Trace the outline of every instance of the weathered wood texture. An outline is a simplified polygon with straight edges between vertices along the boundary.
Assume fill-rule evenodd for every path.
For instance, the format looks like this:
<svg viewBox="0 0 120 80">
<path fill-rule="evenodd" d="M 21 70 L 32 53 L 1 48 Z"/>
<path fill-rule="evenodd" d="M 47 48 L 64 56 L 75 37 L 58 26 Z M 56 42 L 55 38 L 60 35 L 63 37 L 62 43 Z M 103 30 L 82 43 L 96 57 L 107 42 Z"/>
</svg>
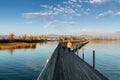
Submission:
<svg viewBox="0 0 120 80">
<path fill-rule="evenodd" d="M 64 50 L 61 46 L 61 42 L 55 50 L 48 63 L 41 73 L 37 79 L 38 80 L 109 80 L 106 77 L 96 70 L 92 68 L 89 64 L 84 61 L 79 57 L 72 52 L 69 52 L 66 47 L 65 52 Z"/>
</svg>

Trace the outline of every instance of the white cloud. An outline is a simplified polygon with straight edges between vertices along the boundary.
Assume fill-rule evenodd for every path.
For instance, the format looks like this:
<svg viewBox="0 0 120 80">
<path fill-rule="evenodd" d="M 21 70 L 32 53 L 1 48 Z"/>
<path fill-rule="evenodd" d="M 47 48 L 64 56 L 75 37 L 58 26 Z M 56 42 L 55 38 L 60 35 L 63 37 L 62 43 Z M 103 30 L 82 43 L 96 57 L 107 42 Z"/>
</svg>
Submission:
<svg viewBox="0 0 120 80">
<path fill-rule="evenodd" d="M 63 3 L 68 4 L 79 3 L 83 3 L 84 2 L 93 4 L 94 3 L 101 3 L 110 1 L 112 0 L 68 0 L 68 1 Z"/>
<path fill-rule="evenodd" d="M 113 15 L 117 16 L 120 16 L 120 12 L 118 12 Z"/>
<path fill-rule="evenodd" d="M 52 17 L 53 18 L 58 15 L 65 16 L 71 16 L 69 15 L 77 16 L 81 16 L 80 11 L 78 14 L 78 8 L 81 8 L 81 5 L 79 4 L 75 5 L 72 3 L 77 1 L 78 0 L 72 0 L 67 2 L 71 3 L 69 4 L 73 4 L 74 7 L 76 6 L 77 8 L 76 9 L 72 7 L 73 6 L 67 5 L 63 6 L 59 4 L 58 5 L 53 7 L 54 6 L 49 5 L 51 6 L 47 5 L 40 5 L 40 7 L 47 9 L 47 13 L 46 11 L 42 12 L 44 11 L 40 12 L 35 12 L 23 13 L 23 16 L 27 18 L 36 18 L 49 19 Z"/>
<path fill-rule="evenodd" d="M 62 3 L 67 5 L 65 7 L 64 6 L 65 10 L 64 9 L 65 13 L 74 15 L 75 16 L 81 16 L 81 13 L 83 12 L 81 12 L 83 8 L 82 9 L 81 3 L 80 5 L 78 0 L 72 1 L 74 0 L 69 0 L 65 2 Z"/>
<path fill-rule="evenodd" d="M 48 22 L 45 26 L 44 24 L 44 28 L 51 27 L 55 27 L 57 22 L 56 20 Z"/>
<path fill-rule="evenodd" d="M 46 8 L 50 8 L 49 7 L 48 5 L 40 5 L 40 7 Z"/>
<path fill-rule="evenodd" d="M 77 0 L 67 0 L 69 1 L 64 1 L 63 4 L 64 4 L 71 7 L 72 8 L 79 8 L 80 10 L 81 6 L 81 5 L 79 1 Z"/>
<path fill-rule="evenodd" d="M 90 0 L 90 3 L 101 3 L 103 1 L 101 0 Z"/>
<path fill-rule="evenodd" d="M 107 2 L 112 1 L 110 0 L 76 0 L 80 3 L 83 3 L 84 2 L 93 4 L 94 2 L 94 4 Z"/>
<path fill-rule="evenodd" d="M 52 12 L 34 12 L 32 13 L 25 13 L 22 15 L 28 18 L 37 17 L 44 17 L 52 15 Z"/>
<path fill-rule="evenodd" d="M 70 15 L 81 16 L 81 14 L 77 12 L 76 13 L 77 9 L 74 9 L 69 6 L 65 6 L 65 7 L 60 6 L 58 7 L 54 7 L 53 10 L 54 13 L 52 14 L 57 15 L 62 14 L 66 15 Z"/>
<path fill-rule="evenodd" d="M 55 12 L 52 14 L 56 15 L 61 14 L 67 15 L 72 14 L 76 14 L 75 10 L 71 9 L 73 8 L 67 7 L 61 7 L 57 8 L 53 8 L 53 12 Z"/>
<path fill-rule="evenodd" d="M 60 15 L 62 18 L 62 16 L 65 17 L 65 16 L 70 17 L 75 17 L 73 16 L 79 17 L 83 15 L 81 14 L 85 15 L 83 14 L 89 15 L 89 12 L 92 11 L 89 7 L 87 8 L 83 8 L 82 3 L 83 2 L 89 3 L 92 4 L 102 3 L 112 1 L 114 0 L 66 0 L 68 1 L 63 1 L 64 6 L 60 4 L 56 5 L 52 6 L 54 5 L 41 5 L 39 6 L 45 9 L 43 13 L 43 11 L 41 12 L 36 12 L 24 13 L 23 16 L 27 18 L 39 18 L 49 20 L 54 19 L 55 17 Z M 119 16 L 120 14 L 120 12 L 115 13 L 111 10 L 108 10 L 108 11 L 100 13 L 96 18 L 107 16 L 112 16 L 110 15 Z"/>
<path fill-rule="evenodd" d="M 62 25 L 67 25 L 71 26 L 72 25 L 76 25 L 77 23 L 73 21 L 59 21 L 56 20 L 48 22 L 45 26 L 44 24 L 44 28 L 51 27 L 60 27 Z"/>
<path fill-rule="evenodd" d="M 40 18 L 48 20 L 51 20 L 53 13 L 52 11 L 48 12 L 35 12 L 27 13 L 23 13 L 23 16 L 27 18 Z"/>
<path fill-rule="evenodd" d="M 87 0 L 89 3 L 94 4 L 92 3 L 96 4 L 94 3 L 98 4 L 96 3 L 101 3 L 114 2 L 120 2 L 120 0 Z M 79 1 L 83 1 L 85 0 L 81 0 Z"/>
<path fill-rule="evenodd" d="M 75 5 L 79 8 L 81 8 L 81 5 L 79 4 Z"/>
<path fill-rule="evenodd" d="M 115 12 L 111 10 L 108 10 L 108 11 L 100 13 L 96 18 L 108 16 L 120 16 L 120 12 Z"/>
<path fill-rule="evenodd" d="M 77 13 L 76 16 L 81 16 L 81 14 Z"/>
<path fill-rule="evenodd" d="M 54 9 L 53 7 L 53 10 L 55 14 L 59 14 L 64 13 L 69 14 L 74 13 L 74 10 L 68 7 L 58 7 L 60 8 L 55 7 Z M 68 12 L 69 12 L 70 13 L 68 13 Z"/>
<path fill-rule="evenodd" d="M 108 10 L 108 11 L 101 13 L 97 16 L 97 18 L 107 16 L 113 15 L 115 13 L 111 10 Z"/>
<path fill-rule="evenodd" d="M 101 3 L 111 1 L 109 0 L 89 0 L 90 3 Z"/>
<path fill-rule="evenodd" d="M 77 2 L 77 0 L 71 0 L 69 1 L 76 2 Z"/>
</svg>

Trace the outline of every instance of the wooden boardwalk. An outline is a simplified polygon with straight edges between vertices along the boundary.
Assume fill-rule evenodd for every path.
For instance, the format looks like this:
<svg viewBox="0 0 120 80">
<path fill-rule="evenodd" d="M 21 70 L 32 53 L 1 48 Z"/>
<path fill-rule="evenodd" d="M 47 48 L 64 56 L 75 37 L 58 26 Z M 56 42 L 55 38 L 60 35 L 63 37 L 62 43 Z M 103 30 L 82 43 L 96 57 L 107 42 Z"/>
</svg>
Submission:
<svg viewBox="0 0 120 80">
<path fill-rule="evenodd" d="M 94 69 L 87 63 L 78 56 L 76 55 L 72 52 L 68 52 L 67 47 L 65 51 L 63 50 L 62 45 L 60 42 L 58 46 L 55 50 L 50 59 L 48 63 L 44 68 L 37 79 L 38 80 L 109 80 L 106 77 L 96 70 Z M 83 45 L 82 43 L 81 45 Z"/>
</svg>

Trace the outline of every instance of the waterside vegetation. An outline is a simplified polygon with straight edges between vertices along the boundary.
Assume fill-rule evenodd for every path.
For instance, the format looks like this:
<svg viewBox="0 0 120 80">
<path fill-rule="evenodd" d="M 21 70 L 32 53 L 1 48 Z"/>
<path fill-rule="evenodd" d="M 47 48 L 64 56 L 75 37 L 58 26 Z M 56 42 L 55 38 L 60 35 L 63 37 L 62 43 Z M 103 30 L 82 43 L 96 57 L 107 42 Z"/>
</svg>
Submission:
<svg viewBox="0 0 120 80">
<path fill-rule="evenodd" d="M 16 49 L 27 48 L 36 48 L 36 44 L 34 43 L 1 43 L 0 46 L 0 50 L 12 49 Z"/>
<path fill-rule="evenodd" d="M 108 41 L 106 42 L 110 41 L 108 42 L 113 41 L 120 41 L 120 38 L 101 38 L 95 37 L 85 38 L 81 36 L 76 36 L 78 37 L 74 36 L 68 36 L 62 35 L 61 37 L 61 35 L 56 37 L 52 37 L 44 36 L 43 35 L 37 36 L 27 35 L 25 34 L 21 36 L 17 36 L 12 33 L 10 33 L 10 34 L 3 38 L 0 38 L 0 50 L 10 49 L 14 49 L 29 48 L 35 48 L 36 47 L 36 43 L 38 43 L 50 41 L 58 41 L 62 42 L 60 41 L 65 42 L 69 41 L 74 42 L 78 42 L 87 40 L 87 41 L 91 42 L 95 42 Z"/>
</svg>

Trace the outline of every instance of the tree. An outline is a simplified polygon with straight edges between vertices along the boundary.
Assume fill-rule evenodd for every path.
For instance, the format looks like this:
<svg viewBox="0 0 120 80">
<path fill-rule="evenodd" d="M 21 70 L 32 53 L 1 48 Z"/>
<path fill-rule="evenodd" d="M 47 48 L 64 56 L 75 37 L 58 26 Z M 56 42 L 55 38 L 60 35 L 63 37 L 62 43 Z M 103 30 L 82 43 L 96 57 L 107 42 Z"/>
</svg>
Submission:
<svg viewBox="0 0 120 80">
<path fill-rule="evenodd" d="M 60 36 L 59 39 L 60 41 L 64 41 L 65 39 L 65 37 L 64 36 Z"/>
<path fill-rule="evenodd" d="M 37 36 L 33 36 L 33 40 L 37 40 Z"/>
<path fill-rule="evenodd" d="M 14 34 L 12 33 L 10 33 L 7 37 L 8 40 L 12 41 L 14 38 Z"/>
<path fill-rule="evenodd" d="M 72 41 L 73 40 L 73 36 L 70 36 L 69 40 Z"/>
<path fill-rule="evenodd" d="M 33 36 L 31 35 L 29 38 L 29 40 L 33 41 L 31 40 L 33 40 Z"/>
<path fill-rule="evenodd" d="M 39 36 L 39 40 L 43 40 L 43 36 Z"/>
<path fill-rule="evenodd" d="M 27 37 L 26 34 L 21 37 L 22 40 L 26 40 Z"/>
</svg>

